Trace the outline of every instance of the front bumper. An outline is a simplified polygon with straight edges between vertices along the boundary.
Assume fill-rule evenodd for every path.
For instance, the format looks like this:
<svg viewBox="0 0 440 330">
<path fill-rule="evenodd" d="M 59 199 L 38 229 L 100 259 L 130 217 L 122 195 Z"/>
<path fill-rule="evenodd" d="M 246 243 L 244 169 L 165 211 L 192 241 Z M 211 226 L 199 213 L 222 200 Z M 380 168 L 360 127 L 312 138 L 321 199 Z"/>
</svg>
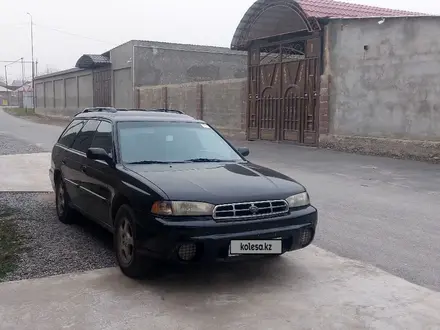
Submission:
<svg viewBox="0 0 440 330">
<path fill-rule="evenodd" d="M 189 263 L 237 260 L 252 258 L 255 255 L 229 256 L 229 248 L 231 240 L 266 240 L 282 238 L 282 253 L 303 248 L 313 242 L 318 220 L 318 212 L 313 206 L 309 207 L 293 211 L 286 215 L 266 219 L 225 222 L 217 222 L 212 219 L 191 219 L 187 221 L 178 221 L 156 217 L 151 220 L 147 226 L 138 223 L 138 246 L 141 253 L 154 258 L 182 263 L 188 263 L 180 259 L 177 251 L 181 244 L 195 243 L 197 249 L 196 256 Z M 306 230 L 310 237 L 304 245 L 303 235 Z"/>
</svg>

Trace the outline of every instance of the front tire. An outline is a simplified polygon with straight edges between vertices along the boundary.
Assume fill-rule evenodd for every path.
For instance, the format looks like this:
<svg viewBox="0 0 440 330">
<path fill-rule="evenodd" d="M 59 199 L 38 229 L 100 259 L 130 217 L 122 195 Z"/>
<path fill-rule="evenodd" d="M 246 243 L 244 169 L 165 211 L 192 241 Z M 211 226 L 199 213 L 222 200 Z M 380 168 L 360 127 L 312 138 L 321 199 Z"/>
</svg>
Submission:
<svg viewBox="0 0 440 330">
<path fill-rule="evenodd" d="M 117 262 L 123 274 L 131 278 L 140 279 L 154 274 L 156 269 L 155 270 L 156 263 L 151 259 L 141 255 L 138 251 L 137 242 L 135 216 L 131 208 L 127 205 L 122 205 L 117 212 L 115 221 L 114 244 Z"/>
<path fill-rule="evenodd" d="M 75 211 L 70 207 L 69 202 L 70 204 L 70 199 L 67 192 L 65 188 L 65 184 L 61 176 L 56 182 L 55 192 L 56 194 L 55 199 L 57 215 L 60 222 L 64 224 L 71 224 L 75 222 Z"/>
</svg>

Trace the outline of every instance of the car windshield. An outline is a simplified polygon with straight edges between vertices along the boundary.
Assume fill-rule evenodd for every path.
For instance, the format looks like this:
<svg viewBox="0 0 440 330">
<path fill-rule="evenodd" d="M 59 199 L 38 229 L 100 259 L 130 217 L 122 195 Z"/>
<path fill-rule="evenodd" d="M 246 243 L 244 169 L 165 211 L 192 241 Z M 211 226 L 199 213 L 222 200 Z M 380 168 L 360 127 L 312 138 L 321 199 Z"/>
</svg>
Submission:
<svg viewBox="0 0 440 330">
<path fill-rule="evenodd" d="M 230 161 L 234 162 L 243 160 L 214 130 L 207 125 L 202 123 L 174 122 L 119 122 L 118 127 L 119 144 L 122 161 L 123 163 L 140 164 L 202 162 L 225 162 Z"/>
</svg>

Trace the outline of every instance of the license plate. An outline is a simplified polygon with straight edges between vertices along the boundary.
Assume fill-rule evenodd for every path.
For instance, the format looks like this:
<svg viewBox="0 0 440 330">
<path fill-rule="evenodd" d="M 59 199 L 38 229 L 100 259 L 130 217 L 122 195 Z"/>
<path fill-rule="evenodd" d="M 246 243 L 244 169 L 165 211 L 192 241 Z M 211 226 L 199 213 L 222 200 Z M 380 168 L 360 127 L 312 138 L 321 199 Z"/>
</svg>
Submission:
<svg viewBox="0 0 440 330">
<path fill-rule="evenodd" d="M 232 240 L 230 243 L 229 256 L 246 255 L 276 254 L 281 254 L 282 250 L 282 239 L 273 239 L 271 240 Z"/>
</svg>

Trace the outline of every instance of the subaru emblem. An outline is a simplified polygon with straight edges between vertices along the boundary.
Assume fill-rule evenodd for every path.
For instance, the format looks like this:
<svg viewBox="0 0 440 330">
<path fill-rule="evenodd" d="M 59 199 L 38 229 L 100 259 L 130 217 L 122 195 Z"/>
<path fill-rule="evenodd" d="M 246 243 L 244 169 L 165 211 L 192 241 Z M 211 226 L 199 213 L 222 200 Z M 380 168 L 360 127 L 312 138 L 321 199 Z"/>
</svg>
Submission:
<svg viewBox="0 0 440 330">
<path fill-rule="evenodd" d="M 258 212 L 259 208 L 257 206 L 253 205 L 252 204 L 249 208 L 249 211 L 254 215 Z"/>
</svg>

